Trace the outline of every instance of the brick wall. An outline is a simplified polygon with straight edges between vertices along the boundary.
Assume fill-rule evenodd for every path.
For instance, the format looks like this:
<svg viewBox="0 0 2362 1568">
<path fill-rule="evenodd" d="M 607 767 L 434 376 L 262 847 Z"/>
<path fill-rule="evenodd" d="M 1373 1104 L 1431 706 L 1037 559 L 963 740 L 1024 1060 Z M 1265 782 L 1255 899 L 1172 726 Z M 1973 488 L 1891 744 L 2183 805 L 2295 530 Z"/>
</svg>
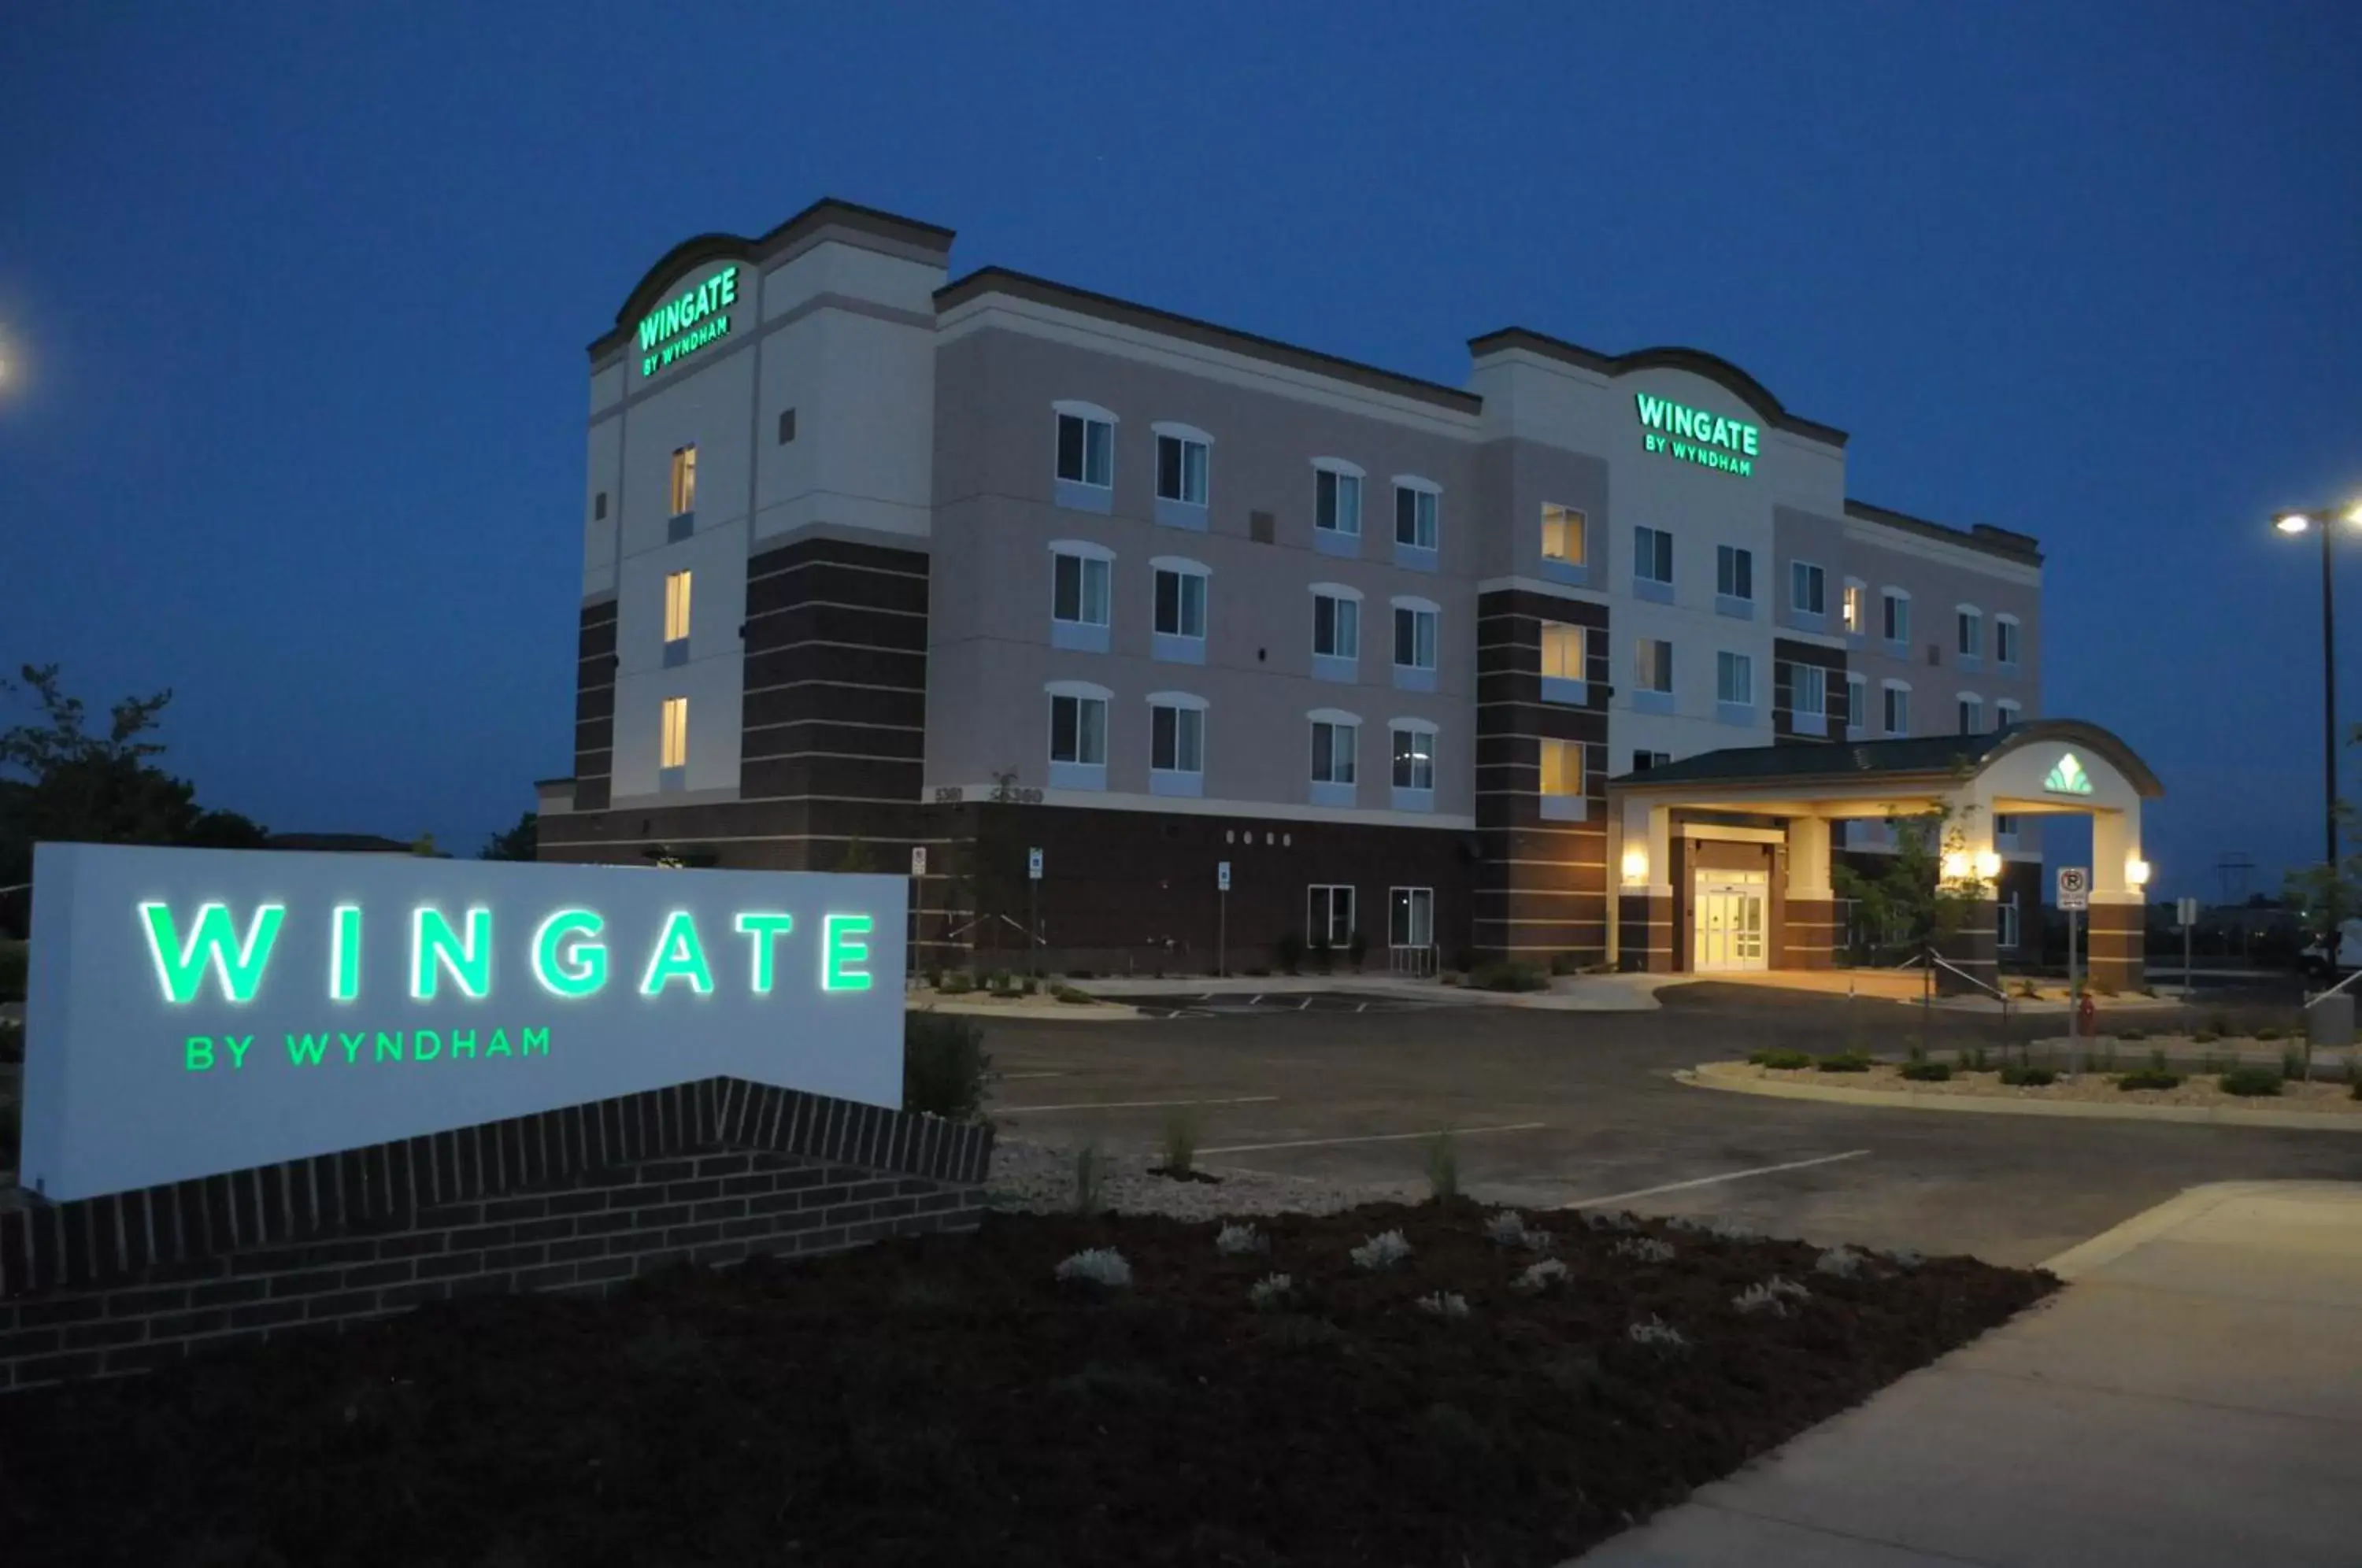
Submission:
<svg viewBox="0 0 2362 1568">
<path fill-rule="evenodd" d="M 988 1130 L 728 1079 L 712 1080 L 155 1189 L 0 1213 L 0 1391 L 82 1377 L 140 1372 L 215 1346 L 374 1318 L 460 1294 L 527 1290 L 602 1293 L 632 1275 L 677 1263 L 722 1264 L 758 1253 L 798 1254 L 839 1250 L 893 1234 L 973 1228 L 980 1219 Z"/>
</svg>

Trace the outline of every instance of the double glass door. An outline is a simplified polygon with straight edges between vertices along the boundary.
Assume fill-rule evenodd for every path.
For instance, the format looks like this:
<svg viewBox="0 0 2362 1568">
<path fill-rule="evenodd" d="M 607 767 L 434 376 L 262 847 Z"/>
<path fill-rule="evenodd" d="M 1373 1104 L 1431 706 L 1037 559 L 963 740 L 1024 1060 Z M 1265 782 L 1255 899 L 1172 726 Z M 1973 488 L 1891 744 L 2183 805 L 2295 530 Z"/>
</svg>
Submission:
<svg viewBox="0 0 2362 1568">
<path fill-rule="evenodd" d="M 1698 972 L 1766 969 L 1768 966 L 1766 933 L 1768 878 L 1764 872 L 1699 870 L 1694 882 L 1693 968 Z"/>
</svg>

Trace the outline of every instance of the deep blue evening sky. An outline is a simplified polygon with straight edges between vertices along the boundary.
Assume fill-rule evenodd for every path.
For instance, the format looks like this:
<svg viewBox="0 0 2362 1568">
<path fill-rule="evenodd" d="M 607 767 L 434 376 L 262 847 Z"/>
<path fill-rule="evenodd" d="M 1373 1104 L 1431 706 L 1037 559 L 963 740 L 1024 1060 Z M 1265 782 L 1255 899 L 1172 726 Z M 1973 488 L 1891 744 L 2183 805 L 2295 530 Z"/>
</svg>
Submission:
<svg viewBox="0 0 2362 1568">
<path fill-rule="evenodd" d="M 826 193 L 956 227 L 955 271 L 992 261 L 1448 382 L 1465 375 L 1465 338 L 1515 322 L 1605 350 L 1693 344 L 1736 360 L 1800 414 L 1849 429 L 1852 493 L 1925 516 L 2033 532 L 2047 547 L 2045 708 L 2116 727 L 2167 778 L 2147 837 L 2165 891 L 2213 891 L 2217 856 L 2245 849 L 2272 872 L 2320 839 L 2317 557 L 2266 525 L 2278 504 L 2362 491 L 2362 6 L 2330 4 L 1029 6 L 17 6 L 0 33 L 0 327 L 13 371 L 0 396 L 0 663 L 56 659 L 93 699 L 171 685 L 172 756 L 207 800 L 286 829 L 418 832 L 466 849 L 531 805 L 530 779 L 568 771 L 587 344 L 657 255 L 700 230 L 759 232 Z M 2348 552 L 2347 714 L 2362 717 L 2362 529 Z"/>
</svg>

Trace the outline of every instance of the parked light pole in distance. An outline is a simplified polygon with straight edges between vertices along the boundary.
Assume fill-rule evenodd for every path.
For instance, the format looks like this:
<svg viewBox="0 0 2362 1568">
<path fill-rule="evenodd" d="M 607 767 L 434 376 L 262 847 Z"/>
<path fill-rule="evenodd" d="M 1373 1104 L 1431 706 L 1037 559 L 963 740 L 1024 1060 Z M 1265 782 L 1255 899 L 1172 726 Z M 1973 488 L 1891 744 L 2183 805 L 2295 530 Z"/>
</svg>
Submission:
<svg viewBox="0 0 2362 1568">
<path fill-rule="evenodd" d="M 2335 695 L 2332 523 L 2340 514 L 2348 524 L 2362 525 L 2362 503 L 2342 509 L 2328 507 L 2288 512 L 2276 520 L 2275 527 L 2284 535 L 2298 536 L 2310 530 L 2318 533 L 2321 544 L 2323 625 L 2325 866 L 2334 878 L 2339 856 L 2336 801 Z"/>
</svg>

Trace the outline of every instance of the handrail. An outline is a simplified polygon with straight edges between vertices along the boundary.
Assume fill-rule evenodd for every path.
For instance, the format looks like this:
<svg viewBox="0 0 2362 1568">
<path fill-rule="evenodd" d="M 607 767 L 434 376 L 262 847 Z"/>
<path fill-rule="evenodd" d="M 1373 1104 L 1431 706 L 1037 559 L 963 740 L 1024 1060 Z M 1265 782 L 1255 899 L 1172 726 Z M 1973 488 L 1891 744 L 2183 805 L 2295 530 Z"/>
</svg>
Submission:
<svg viewBox="0 0 2362 1568">
<path fill-rule="evenodd" d="M 2009 997 L 1996 985 L 1990 984 L 1937 955 L 1927 955 L 1931 963 L 1963 978 L 1978 988 L 1988 992 L 2006 1006 Z"/>
<path fill-rule="evenodd" d="M 2357 969 L 2344 979 L 2327 989 L 2315 995 L 2312 999 L 2316 1000 L 2338 994 L 2362 977 L 2362 969 Z"/>
</svg>

